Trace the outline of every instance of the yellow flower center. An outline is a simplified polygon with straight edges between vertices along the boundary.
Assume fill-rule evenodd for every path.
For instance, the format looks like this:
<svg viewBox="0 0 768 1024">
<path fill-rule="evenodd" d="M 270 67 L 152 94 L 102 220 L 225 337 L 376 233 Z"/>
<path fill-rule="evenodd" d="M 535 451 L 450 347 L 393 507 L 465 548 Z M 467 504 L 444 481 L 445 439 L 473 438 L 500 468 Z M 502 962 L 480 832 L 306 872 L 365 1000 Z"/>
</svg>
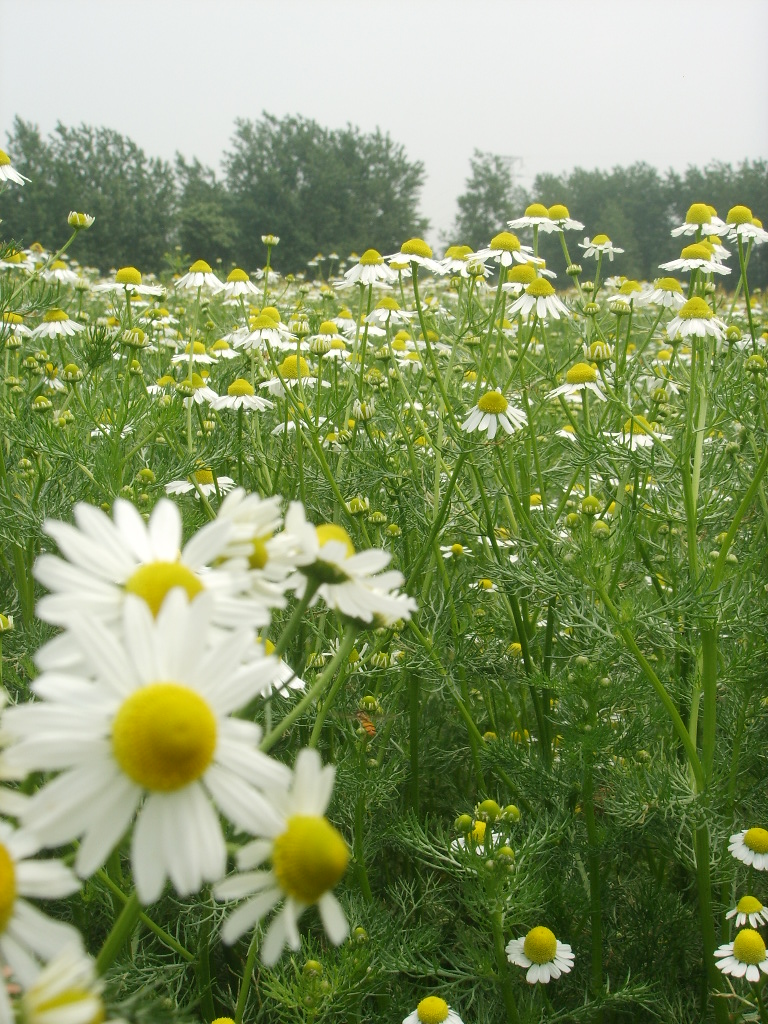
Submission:
<svg viewBox="0 0 768 1024">
<path fill-rule="evenodd" d="M 277 308 L 273 306 L 265 306 L 261 311 L 262 315 L 264 315 L 272 319 L 273 323 L 281 323 L 281 317 L 279 312 Z"/>
<path fill-rule="evenodd" d="M 23 323 L 23 318 L 20 314 L 13 312 L 9 311 L 5 311 L 2 315 L 2 320 L 7 323 L 15 324 L 19 324 Z"/>
<path fill-rule="evenodd" d="M 748 829 L 744 837 L 744 844 L 755 853 L 762 854 L 768 853 L 768 830 L 759 827 Z"/>
<path fill-rule="evenodd" d="M 36 1005 L 33 1013 L 36 1018 L 41 1014 L 45 1020 L 45 1015 L 51 1011 L 56 1011 L 60 1008 L 95 999 L 98 1004 L 98 1008 L 94 1016 L 86 1021 L 82 1021 L 82 1010 L 76 1010 L 72 1016 L 83 1024 L 103 1024 L 106 1018 L 105 1009 L 102 1002 L 95 993 L 84 988 L 72 987 L 60 992 L 55 996 Z M 53 1016 L 57 1018 L 63 1016 L 67 1018 L 69 1014 L 58 1014 L 54 1012 Z"/>
<path fill-rule="evenodd" d="M 555 294 L 555 289 L 545 278 L 539 278 L 530 283 L 525 290 L 527 294 L 537 297 L 548 297 Z"/>
<path fill-rule="evenodd" d="M 524 264 L 517 264 L 508 270 L 507 277 L 507 281 L 513 283 L 519 283 L 528 285 L 534 282 L 537 276 L 535 268 L 533 264 L 528 263 Z"/>
<path fill-rule="evenodd" d="M 248 282 L 250 279 L 248 274 L 243 270 L 239 268 L 234 268 L 228 275 L 226 279 L 228 283 L 237 283 Z"/>
<path fill-rule="evenodd" d="M 745 206 L 738 205 L 731 208 L 728 212 L 726 219 L 727 224 L 735 224 L 752 223 L 753 217 L 751 210 Z"/>
<path fill-rule="evenodd" d="M 5 846 L 0 843 L 0 934 L 4 931 L 12 916 L 16 897 L 16 875 L 14 863 Z"/>
<path fill-rule="evenodd" d="M 403 255 L 415 255 L 424 258 L 432 258 L 433 252 L 431 248 L 423 239 L 417 238 L 412 238 L 403 243 L 400 250 Z"/>
<path fill-rule="evenodd" d="M 556 221 L 570 218 L 570 216 L 568 209 L 564 204 L 555 204 L 548 209 L 548 216 L 551 220 Z"/>
<path fill-rule="evenodd" d="M 589 383 L 596 381 L 597 374 L 595 369 L 587 363 L 579 362 L 569 369 L 566 374 L 566 382 L 571 385 Z"/>
<path fill-rule="evenodd" d="M 473 251 L 471 247 L 466 245 L 452 245 L 447 248 L 445 254 L 445 258 L 463 260 L 461 261 L 466 261 L 467 257 L 472 254 Z"/>
<path fill-rule="evenodd" d="M 336 324 L 330 321 L 326 321 L 322 323 L 321 322 L 318 332 L 320 334 L 334 335 L 337 334 L 337 329 Z"/>
<path fill-rule="evenodd" d="M 763 906 L 761 902 L 753 896 L 748 895 L 741 898 L 737 905 L 737 910 L 741 913 L 748 914 L 761 912 L 763 910 Z"/>
<path fill-rule="evenodd" d="M 542 203 L 533 203 L 526 208 L 525 213 L 525 217 L 538 217 L 549 218 L 549 211 Z"/>
<path fill-rule="evenodd" d="M 251 396 L 255 393 L 252 385 L 246 380 L 242 378 L 238 378 L 229 385 L 227 391 L 229 396 Z"/>
<path fill-rule="evenodd" d="M 461 557 L 464 553 L 464 549 L 463 545 L 459 543 L 454 543 L 456 544 L 451 545 L 450 552 L 455 557 Z"/>
<path fill-rule="evenodd" d="M 745 928 L 738 932 L 733 943 L 733 954 L 735 958 L 743 963 L 756 965 L 762 963 L 766 958 L 766 946 L 760 934 L 753 929 Z"/>
<path fill-rule="evenodd" d="M 482 395 L 478 401 L 478 409 L 483 412 L 487 413 L 498 414 L 505 412 L 508 406 L 506 398 L 500 393 L 494 390 Z"/>
<path fill-rule="evenodd" d="M 285 358 L 278 368 L 283 378 L 297 381 L 299 377 L 310 376 L 311 372 L 309 366 L 304 358 L 293 354 Z"/>
<path fill-rule="evenodd" d="M 691 224 L 705 224 L 710 222 L 711 218 L 710 208 L 707 204 L 699 203 L 695 203 L 690 206 L 686 215 L 686 223 Z"/>
<path fill-rule="evenodd" d="M 631 433 L 636 434 L 649 434 L 653 433 L 653 428 L 646 418 L 641 415 L 637 415 L 626 421 L 623 428 L 623 432 L 628 435 Z"/>
<path fill-rule="evenodd" d="M 274 840 L 272 856 L 273 869 L 280 886 L 287 894 L 303 904 L 313 904 L 327 891 L 333 888 L 346 871 L 349 857 L 349 852 L 344 839 L 325 817 L 296 815 L 288 819 L 286 831 Z"/>
<path fill-rule="evenodd" d="M 632 295 L 633 293 L 641 291 L 641 287 L 638 281 L 634 280 L 626 280 L 621 286 L 619 290 L 619 294 L 626 295 Z"/>
<path fill-rule="evenodd" d="M 271 533 L 252 540 L 252 549 L 248 560 L 250 569 L 263 569 L 267 563 L 268 559 L 267 541 L 272 537 Z M 272 652 L 267 645 L 267 654 Z M 266 644 L 269 645 L 269 640 Z M 274 644 L 271 648 L 274 649 Z"/>
<path fill-rule="evenodd" d="M 591 243 L 593 245 L 603 245 L 610 242 L 609 237 L 605 234 L 597 234 L 592 238 Z"/>
<path fill-rule="evenodd" d="M 524 953 L 534 964 L 543 964 L 553 961 L 557 951 L 557 941 L 553 932 L 546 927 L 538 926 L 529 931 L 524 942 Z"/>
<path fill-rule="evenodd" d="M 55 260 L 51 265 L 50 270 L 66 270 L 67 266 L 66 262 L 62 260 Z"/>
<path fill-rule="evenodd" d="M 267 314 L 263 313 L 251 320 L 250 326 L 252 331 L 268 329 L 275 330 L 275 320 Z"/>
<path fill-rule="evenodd" d="M 4 151 L 0 150 L 0 166 L 5 166 L 10 165 L 11 161 L 7 154 Z"/>
<path fill-rule="evenodd" d="M 55 322 L 66 321 L 68 317 L 67 313 L 58 308 L 53 308 L 44 313 L 43 322 Z"/>
<path fill-rule="evenodd" d="M 383 263 L 383 257 L 376 249 L 369 249 L 364 252 L 360 258 L 360 264 L 364 266 L 373 265 L 379 265 Z"/>
<path fill-rule="evenodd" d="M 331 541 L 340 542 L 346 546 L 347 557 L 352 557 L 355 553 L 355 549 L 351 539 L 347 531 L 342 527 L 336 524 L 328 523 L 316 527 L 316 532 L 320 548 L 323 549 L 324 545 Z"/>
<path fill-rule="evenodd" d="M 493 581 L 489 578 L 481 578 L 478 582 L 479 589 L 486 590 L 490 591 L 494 589 Z"/>
<path fill-rule="evenodd" d="M 519 240 L 516 235 L 507 231 L 503 231 L 494 236 L 491 240 L 489 248 L 493 250 L 499 250 L 512 252 L 515 251 L 520 251 L 521 246 Z"/>
<path fill-rule="evenodd" d="M 440 1024 L 447 1019 L 449 1011 L 448 1004 L 441 998 L 434 996 L 430 996 L 421 1000 L 417 1007 L 417 1017 L 420 1024 Z"/>
<path fill-rule="evenodd" d="M 113 753 L 122 770 L 134 781 L 145 789 L 164 792 L 176 791 L 201 777 L 211 762 L 215 751 L 217 735 L 216 719 L 208 703 L 192 689 L 174 682 L 156 682 L 142 688 L 126 699 L 115 717 L 112 734 Z"/>
<path fill-rule="evenodd" d="M 712 255 L 712 251 L 710 246 L 703 242 L 698 242 L 687 246 L 682 249 L 681 258 L 691 260 L 710 260 Z"/>
<path fill-rule="evenodd" d="M 399 311 L 401 307 L 395 299 L 389 296 L 386 296 L 377 302 L 375 309 L 384 309 L 392 311 Z"/>
<path fill-rule="evenodd" d="M 203 342 L 199 341 L 195 341 L 186 345 L 185 350 L 185 354 L 205 355 L 206 350 Z"/>
<path fill-rule="evenodd" d="M 228 351 L 230 348 L 229 344 L 223 339 L 218 339 L 220 340 L 215 341 L 211 347 L 211 351 L 219 353 L 220 352 Z"/>
<path fill-rule="evenodd" d="M 191 273 L 205 273 L 207 274 L 212 273 L 212 268 L 207 262 L 201 259 L 196 261 L 190 266 L 189 271 Z"/>
<path fill-rule="evenodd" d="M 714 315 L 712 311 L 704 299 L 697 296 L 687 301 L 679 311 L 678 316 L 682 319 L 711 319 Z"/>
<path fill-rule="evenodd" d="M 659 280 L 656 285 L 659 290 L 677 293 L 682 293 L 682 289 L 680 284 L 675 278 L 667 277 Z"/>
<path fill-rule="evenodd" d="M 115 279 L 116 283 L 124 285 L 141 285 L 141 274 L 135 267 L 124 267 L 117 271 Z"/>
<path fill-rule="evenodd" d="M 331 342 L 331 350 L 342 350 L 346 351 L 346 345 L 343 339 L 339 337 L 335 337 Z"/>
<path fill-rule="evenodd" d="M 140 565 L 125 584 L 125 591 L 140 597 L 149 607 L 156 618 L 169 591 L 177 587 L 183 588 L 190 600 L 204 589 L 196 575 L 188 568 L 179 562 L 157 561 Z"/>
<path fill-rule="evenodd" d="M 477 820 L 472 831 L 468 834 L 471 841 L 477 844 L 484 843 L 487 825 L 485 820 Z"/>
</svg>

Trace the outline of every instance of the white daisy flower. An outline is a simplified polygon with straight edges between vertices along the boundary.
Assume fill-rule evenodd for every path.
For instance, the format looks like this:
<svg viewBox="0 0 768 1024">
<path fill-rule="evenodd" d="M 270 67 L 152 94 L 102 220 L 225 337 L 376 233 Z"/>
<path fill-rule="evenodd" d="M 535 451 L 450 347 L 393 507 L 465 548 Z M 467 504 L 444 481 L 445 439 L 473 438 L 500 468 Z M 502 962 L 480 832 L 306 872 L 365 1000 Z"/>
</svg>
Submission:
<svg viewBox="0 0 768 1024">
<path fill-rule="evenodd" d="M 195 341 L 187 344 L 183 350 L 174 355 L 171 360 L 172 365 L 178 365 L 182 364 L 186 366 L 198 364 L 207 365 L 211 365 L 216 361 L 214 357 L 208 354 L 204 343 L 200 341 Z"/>
<path fill-rule="evenodd" d="M 282 541 L 287 544 L 293 542 L 296 561 L 303 568 L 290 580 L 290 587 L 300 598 L 304 593 L 308 577 L 320 584 L 314 599 L 321 598 L 326 604 L 348 618 L 369 624 L 388 625 L 399 619 L 407 620 L 417 607 L 414 598 L 397 592 L 404 582 L 402 574 L 396 570 L 382 571 L 392 558 L 388 552 L 378 549 L 369 549 L 357 554 L 346 530 L 335 524 L 326 524 L 316 527 L 306 520 L 302 503 L 292 502 L 286 515 Z"/>
<path fill-rule="evenodd" d="M 569 311 L 562 301 L 557 297 L 553 286 L 546 279 L 538 278 L 525 287 L 524 293 L 513 303 L 509 310 L 509 317 L 517 315 L 528 317 L 531 312 L 535 312 L 539 320 L 546 320 L 550 316 L 559 320 L 561 314 L 568 316 Z"/>
<path fill-rule="evenodd" d="M 462 425 L 462 430 L 470 433 L 476 430 L 487 431 L 489 441 L 493 440 L 500 425 L 507 434 L 511 434 L 527 425 L 527 417 L 523 410 L 510 405 L 507 400 L 501 393 L 501 389 L 497 388 L 487 392 L 480 397 L 475 407 Z"/>
<path fill-rule="evenodd" d="M 499 233 L 491 239 L 490 245 L 486 248 L 479 250 L 471 257 L 472 261 L 484 261 L 489 259 L 503 267 L 508 267 L 515 263 L 528 263 L 532 262 L 536 264 L 543 262 L 534 256 L 532 247 L 520 244 L 518 237 L 507 230 Z"/>
<path fill-rule="evenodd" d="M 627 446 L 633 451 L 642 447 L 653 447 L 654 443 L 670 440 L 672 435 L 662 433 L 657 423 L 650 423 L 643 415 L 634 415 L 624 423 L 621 431 L 617 434 L 611 434 L 610 436 L 617 438 L 621 444 Z"/>
<path fill-rule="evenodd" d="M 726 225 L 717 215 L 715 209 L 707 204 L 701 203 L 693 203 L 687 211 L 685 222 L 671 230 L 671 236 L 676 237 L 682 235 L 695 235 L 698 231 L 703 235 L 720 234 L 726 230 Z"/>
<path fill-rule="evenodd" d="M 403 1024 L 463 1024 L 459 1015 L 449 1007 L 446 1001 L 439 997 L 429 996 L 420 1001 L 416 1009 L 403 1020 Z"/>
<path fill-rule="evenodd" d="M 469 258 L 474 255 L 474 251 L 470 246 L 464 245 L 452 245 L 447 248 L 441 263 L 444 274 L 459 275 L 465 277 L 469 276 L 467 272 L 467 262 Z"/>
<path fill-rule="evenodd" d="M 708 274 L 713 273 L 724 275 L 731 273 L 730 268 L 726 267 L 715 257 L 714 248 L 709 242 L 701 241 L 687 246 L 682 249 L 680 258 L 659 265 L 660 269 L 669 270 L 680 270 L 684 271 L 701 270 Z"/>
<path fill-rule="evenodd" d="M 753 929 L 768 923 L 768 911 L 759 900 L 749 894 L 740 899 L 737 905 L 726 913 L 726 919 L 736 918 L 735 925 L 739 928 L 747 924 Z"/>
<path fill-rule="evenodd" d="M 44 531 L 55 540 L 63 557 L 43 553 L 35 564 L 35 577 L 53 593 L 39 599 L 36 613 L 44 621 L 67 627 L 73 613 L 109 624 L 119 622 L 127 593 L 141 597 L 156 615 L 170 589 L 182 587 L 191 599 L 203 590 L 210 590 L 215 597 L 214 622 L 226 629 L 242 625 L 260 626 L 269 623 L 268 610 L 243 597 L 248 585 L 246 572 L 236 573 L 233 567 L 209 569 L 222 555 L 231 536 L 231 523 L 218 519 L 202 526 L 182 548 L 182 522 L 178 506 L 164 498 L 156 504 L 147 523 L 132 503 L 118 498 L 114 503 L 112 520 L 100 509 L 81 502 L 74 507 L 75 526 L 59 521 L 45 521 Z M 61 637 L 52 643 L 61 646 L 65 641 Z"/>
<path fill-rule="evenodd" d="M 608 236 L 604 234 L 598 234 L 591 239 L 585 237 L 583 243 L 578 243 L 579 247 L 585 250 L 584 255 L 585 258 L 593 257 L 597 259 L 601 254 L 608 255 L 610 261 L 613 261 L 614 254 L 624 253 L 624 249 L 614 246 Z"/>
<path fill-rule="evenodd" d="M 748 982 L 759 983 L 761 971 L 768 975 L 768 960 L 765 943 L 760 934 L 754 929 L 746 928 L 739 931 L 732 942 L 720 946 L 714 953 L 717 968 L 724 974 L 739 978 L 745 977 Z"/>
<path fill-rule="evenodd" d="M 595 368 L 585 362 L 579 362 L 569 369 L 566 374 L 566 382 L 548 393 L 546 397 L 547 400 L 563 395 L 567 400 L 580 399 L 580 392 L 587 390 L 591 392 L 601 401 L 608 401 L 606 396 L 597 382 L 597 372 Z"/>
<path fill-rule="evenodd" d="M 10 968 L 16 979 L 25 987 L 33 982 L 40 965 L 66 946 L 81 944 L 80 934 L 72 926 L 52 919 L 43 914 L 23 897 L 38 899 L 60 899 L 80 890 L 80 880 L 59 860 L 28 859 L 41 845 L 32 833 L 16 831 L 8 823 L 0 822 L 0 963 Z M 3 1012 L 4 986 L 0 985 L 0 1020 L 12 1019 L 12 1015 Z"/>
<path fill-rule="evenodd" d="M 245 378 L 238 378 L 227 387 L 227 395 L 222 395 L 213 400 L 211 405 L 214 410 L 227 409 L 240 409 L 262 411 L 273 408 L 273 404 L 270 400 L 256 395 L 253 386 Z"/>
<path fill-rule="evenodd" d="M 143 285 L 142 280 L 142 274 L 134 267 L 123 267 L 116 272 L 114 281 L 97 284 L 92 289 L 96 292 L 119 292 L 123 291 L 129 296 L 134 294 L 159 296 L 164 294 L 165 289 L 158 285 Z"/>
<path fill-rule="evenodd" d="M 185 407 L 191 404 L 196 404 L 201 405 L 205 403 L 213 403 L 219 396 L 213 389 L 209 387 L 205 379 L 200 374 L 193 372 L 190 377 L 176 383 L 175 387 L 177 392 L 184 396 L 184 403 Z"/>
<path fill-rule="evenodd" d="M 201 495 L 205 497 L 216 495 L 216 493 L 225 494 L 235 486 L 235 481 L 231 477 L 223 475 L 215 477 L 209 468 L 202 468 L 190 474 L 193 479 L 171 481 L 165 485 L 166 494 L 185 494 L 194 491 L 195 495 L 199 500 Z"/>
<path fill-rule="evenodd" d="M 31 180 L 14 169 L 11 163 L 10 157 L 4 151 L 0 150 L 0 182 L 10 181 L 23 186 L 24 183 Z"/>
<path fill-rule="evenodd" d="M 730 837 L 728 851 L 737 859 L 759 871 L 768 871 L 768 830 L 760 827 L 755 827 L 735 834 Z"/>
<path fill-rule="evenodd" d="M 250 277 L 245 271 L 239 268 L 234 268 L 228 275 L 226 280 L 221 289 L 228 298 L 232 298 L 241 296 L 260 295 L 260 290 L 251 282 Z"/>
<path fill-rule="evenodd" d="M 559 226 L 550 218 L 548 208 L 540 203 L 533 203 L 527 207 L 523 216 L 512 220 L 508 222 L 508 226 L 515 230 L 525 227 L 530 227 L 539 228 L 545 232 L 550 233 L 559 230 Z"/>
<path fill-rule="evenodd" d="M 562 230 L 583 230 L 584 226 L 582 223 L 571 218 L 567 207 L 562 204 L 556 204 L 548 208 L 548 217 L 554 222 L 556 226 Z"/>
<path fill-rule="evenodd" d="M 298 383 L 300 378 L 302 387 L 314 387 L 318 380 L 312 373 L 310 366 L 304 358 L 295 354 L 291 354 L 286 356 L 278 366 L 279 375 L 262 383 L 259 387 L 267 390 L 272 394 L 278 397 L 284 397 L 287 389 L 298 389 Z M 329 381 L 321 381 L 323 387 L 332 387 Z"/>
<path fill-rule="evenodd" d="M 189 895 L 222 876 L 227 865 L 224 838 L 216 809 L 237 828 L 258 835 L 278 825 L 279 817 L 260 791 L 287 784 L 288 769 L 258 751 L 260 727 L 231 715 L 271 685 L 277 669 L 274 659 L 253 657 L 253 634 L 249 627 L 214 637 L 211 623 L 214 598 L 202 593 L 190 603 L 182 589 L 170 592 L 156 618 L 145 602 L 133 597 L 126 598 L 119 630 L 110 630 L 94 619 L 74 615 L 68 627 L 84 668 L 79 674 L 58 670 L 42 673 L 32 685 L 39 702 L 18 705 L 5 713 L 3 725 L 12 741 L 5 754 L 11 767 L 28 772 L 61 772 L 27 801 L 20 821 L 48 848 L 80 838 L 74 869 L 87 878 L 103 864 L 136 818 L 131 847 L 132 871 L 140 901 L 146 905 L 159 899 L 167 877 L 180 895 Z"/>
<path fill-rule="evenodd" d="M 753 217 L 750 209 L 744 206 L 735 206 L 730 209 L 725 221 L 728 226 L 727 239 L 734 241 L 740 238 L 753 240 L 757 245 L 768 241 L 768 233 L 764 230 L 760 221 Z"/>
<path fill-rule="evenodd" d="M 50 338 L 65 336 L 69 337 L 81 332 L 85 329 L 83 325 L 69 318 L 66 312 L 58 308 L 52 308 L 45 313 L 41 324 L 32 331 L 30 336 L 32 339 L 41 337 Z"/>
<path fill-rule="evenodd" d="M 448 545 L 441 545 L 440 550 L 444 559 L 449 560 L 460 559 L 464 557 L 471 557 L 473 553 L 471 549 L 460 543 L 455 543 Z"/>
<path fill-rule="evenodd" d="M 215 898 L 221 900 L 247 899 L 225 920 L 222 930 L 223 942 L 230 944 L 254 927 L 282 901 L 284 906 L 268 927 L 261 949 L 261 958 L 268 967 L 276 963 L 286 945 L 295 950 L 301 948 L 297 921 L 308 906 L 317 904 L 326 933 L 334 945 L 339 945 L 348 935 L 348 924 L 341 906 L 330 891 L 345 873 L 349 857 L 348 844 L 324 816 L 332 795 L 335 772 L 333 765 L 322 766 L 319 754 L 310 748 L 299 752 L 290 781 L 271 789 L 269 797 L 274 813 L 270 826 L 256 833 L 265 837 L 247 844 L 237 855 L 238 873 L 214 886 Z M 268 859 L 273 863 L 270 869 L 257 871 Z"/>
<path fill-rule="evenodd" d="M 77 284 L 81 279 L 77 273 L 69 268 L 67 264 L 64 260 L 56 260 L 50 266 L 48 270 L 44 271 L 42 275 L 45 280 L 57 282 L 61 284 Z"/>
<path fill-rule="evenodd" d="M 678 336 L 685 337 L 692 335 L 701 337 L 710 336 L 718 341 L 722 340 L 727 329 L 726 324 L 720 319 L 715 317 L 713 312 L 705 300 L 697 295 L 683 304 L 677 315 L 667 324 L 667 334 L 670 340 Z"/>
<path fill-rule="evenodd" d="M 363 253 L 358 263 L 345 272 L 344 277 L 347 283 L 356 283 L 364 285 L 375 284 L 381 282 L 388 283 L 394 281 L 398 275 L 385 263 L 384 259 L 376 249 L 368 249 Z"/>
<path fill-rule="evenodd" d="M 444 273 L 441 263 L 433 259 L 433 252 L 431 248 L 422 238 L 412 238 L 403 243 L 399 252 L 386 257 L 391 267 L 404 270 L 403 264 L 407 264 L 410 270 L 410 264 L 416 264 L 423 267 L 439 276 Z"/>
<path fill-rule="evenodd" d="M 41 970 L 20 1000 L 21 1008 L 21 1019 L 27 1024 L 93 1024 L 98 1021 L 107 1024 L 125 1024 L 120 1020 L 113 1018 L 107 1019 L 101 995 L 104 985 L 97 975 L 95 962 L 75 944 L 61 951 Z"/>
<path fill-rule="evenodd" d="M 639 305 L 660 305 L 666 308 L 678 309 L 682 307 L 686 300 L 681 285 L 675 278 L 667 277 L 656 280 L 651 290 L 643 293 L 636 300 Z"/>
<path fill-rule="evenodd" d="M 529 984 L 548 983 L 552 978 L 556 979 L 571 970 L 575 959 L 570 946 L 557 940 L 553 932 L 548 928 L 539 926 L 530 930 L 525 937 L 511 940 L 506 947 L 508 960 L 513 964 L 528 969 L 526 979 Z"/>
<path fill-rule="evenodd" d="M 190 266 L 188 273 L 175 282 L 175 287 L 178 289 L 195 291 L 199 288 L 205 288 L 215 293 L 223 290 L 223 284 L 214 274 L 209 264 L 203 260 L 198 260 Z"/>
</svg>

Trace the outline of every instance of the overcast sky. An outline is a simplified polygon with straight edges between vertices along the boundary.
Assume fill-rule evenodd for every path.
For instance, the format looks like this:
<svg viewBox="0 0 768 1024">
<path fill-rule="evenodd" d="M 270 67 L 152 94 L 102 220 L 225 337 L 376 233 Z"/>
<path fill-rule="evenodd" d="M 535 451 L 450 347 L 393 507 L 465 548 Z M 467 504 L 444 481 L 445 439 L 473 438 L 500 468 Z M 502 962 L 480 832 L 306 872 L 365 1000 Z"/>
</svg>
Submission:
<svg viewBox="0 0 768 1024">
<path fill-rule="evenodd" d="M 720 159 L 731 163 L 768 156 L 768 0 L 425 0 L 111 0 L 0 0 L 0 148 L 16 115 L 33 122 L 47 135 L 57 123 L 108 126 L 132 138 L 149 154 L 171 159 L 176 151 L 219 169 L 236 118 L 299 114 L 332 128 L 352 123 L 367 132 L 380 127 L 426 167 L 421 209 L 432 223 L 432 240 L 452 223 L 474 148 L 520 158 L 514 165 L 521 183 L 529 188 L 537 172 L 626 165 L 641 159 L 663 170 Z M 768 221 L 768 210 L 754 212 Z"/>
</svg>

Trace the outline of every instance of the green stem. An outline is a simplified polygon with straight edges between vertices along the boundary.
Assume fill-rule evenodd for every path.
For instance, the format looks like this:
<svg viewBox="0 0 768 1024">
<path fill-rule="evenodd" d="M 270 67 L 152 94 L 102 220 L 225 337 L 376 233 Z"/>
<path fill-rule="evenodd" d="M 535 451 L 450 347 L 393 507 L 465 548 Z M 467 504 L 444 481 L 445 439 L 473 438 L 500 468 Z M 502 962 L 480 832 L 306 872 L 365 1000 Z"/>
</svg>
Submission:
<svg viewBox="0 0 768 1024">
<path fill-rule="evenodd" d="M 129 939 L 142 914 L 138 897 L 135 890 L 127 900 L 105 941 L 96 959 L 96 972 L 102 976 L 112 965 Z"/>
<path fill-rule="evenodd" d="M 593 755 L 592 751 L 584 750 L 584 773 L 582 791 L 582 804 L 588 839 L 588 867 L 590 891 L 591 949 L 592 988 L 593 994 L 597 995 L 603 990 L 603 956 L 599 844 L 595 817 L 594 800 L 594 788 Z"/>
<path fill-rule="evenodd" d="M 308 745 L 311 749 L 316 747 L 326 718 L 334 703 L 337 695 L 346 677 L 346 668 L 349 661 L 340 659 L 338 673 L 328 694 L 318 712 Z M 340 645 L 340 649 L 346 644 L 346 657 L 351 653 L 357 629 L 349 626 Z"/>
<path fill-rule="evenodd" d="M 248 995 L 252 979 L 255 962 L 258 950 L 258 941 L 259 931 L 254 931 L 249 947 L 243 973 L 235 1010 L 235 1024 L 242 1024 L 244 1014 Z"/>
<path fill-rule="evenodd" d="M 178 941 L 143 912 L 139 913 L 139 919 L 144 926 L 155 935 L 167 946 L 188 962 L 192 963 L 195 959 L 195 955 L 181 945 Z M 124 904 L 128 903 L 131 897 L 125 894 L 116 883 L 112 880 L 104 869 L 99 869 L 96 874 L 99 880 L 103 882 L 113 895 Z"/>
<path fill-rule="evenodd" d="M 504 940 L 503 929 L 503 910 L 495 910 L 490 914 L 498 981 L 502 991 L 508 1024 L 520 1024 L 520 1018 L 515 998 L 514 987 L 510 973 Z"/>
</svg>

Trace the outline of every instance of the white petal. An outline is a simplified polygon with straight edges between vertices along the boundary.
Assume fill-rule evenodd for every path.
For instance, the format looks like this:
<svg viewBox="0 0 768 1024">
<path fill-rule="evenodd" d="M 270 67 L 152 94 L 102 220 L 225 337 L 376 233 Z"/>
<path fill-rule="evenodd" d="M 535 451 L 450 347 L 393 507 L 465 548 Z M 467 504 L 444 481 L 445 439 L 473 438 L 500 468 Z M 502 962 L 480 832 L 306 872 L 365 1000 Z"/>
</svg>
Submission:
<svg viewBox="0 0 768 1024">
<path fill-rule="evenodd" d="M 339 945 L 348 936 L 349 926 L 344 912 L 335 896 L 330 893 L 325 893 L 319 901 L 318 905 L 324 928 L 331 942 L 335 945 Z"/>
</svg>

